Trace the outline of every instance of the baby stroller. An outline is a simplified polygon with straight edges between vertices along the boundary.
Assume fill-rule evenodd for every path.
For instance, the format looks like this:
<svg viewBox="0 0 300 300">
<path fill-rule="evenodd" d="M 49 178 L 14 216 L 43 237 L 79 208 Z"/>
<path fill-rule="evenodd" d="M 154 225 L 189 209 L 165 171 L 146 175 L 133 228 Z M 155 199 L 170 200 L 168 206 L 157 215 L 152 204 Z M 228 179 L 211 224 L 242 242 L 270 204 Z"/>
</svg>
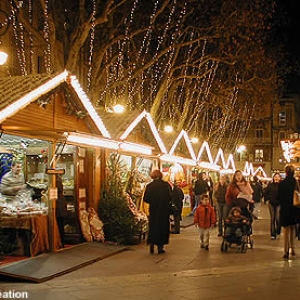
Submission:
<svg viewBox="0 0 300 300">
<path fill-rule="evenodd" d="M 240 252 L 245 253 L 248 248 L 253 248 L 253 242 L 251 239 L 251 222 L 249 218 L 242 213 L 242 209 L 238 207 L 234 207 L 231 211 L 231 213 L 225 222 L 223 238 L 221 246 L 221 251 L 224 252 L 228 251 L 228 248 L 232 248 L 232 245 L 235 244 L 237 245 L 237 251 Z M 234 211 L 239 211 L 239 217 L 235 216 Z"/>
<path fill-rule="evenodd" d="M 252 232 L 252 224 L 254 219 L 258 219 L 257 218 L 253 213 L 254 207 L 254 203 L 255 202 L 251 203 L 247 200 L 243 198 L 237 198 L 234 204 L 235 204 L 235 206 L 240 208 L 242 212 L 240 213 L 243 215 L 247 217 L 249 221 L 249 230 L 247 236 L 247 242 L 248 248 L 252 249 L 253 247 L 254 242 L 253 241 L 251 238 Z"/>
</svg>

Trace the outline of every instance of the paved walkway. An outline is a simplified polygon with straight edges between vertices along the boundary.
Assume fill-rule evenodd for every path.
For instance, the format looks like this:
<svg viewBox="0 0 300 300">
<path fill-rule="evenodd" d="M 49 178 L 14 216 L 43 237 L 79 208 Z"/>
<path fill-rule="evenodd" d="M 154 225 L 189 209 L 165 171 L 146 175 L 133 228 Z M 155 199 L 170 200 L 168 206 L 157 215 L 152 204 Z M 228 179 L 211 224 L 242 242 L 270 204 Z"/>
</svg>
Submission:
<svg viewBox="0 0 300 300">
<path fill-rule="evenodd" d="M 253 232 L 254 248 L 244 253 L 237 253 L 234 248 L 226 253 L 220 252 L 221 238 L 217 236 L 217 229 L 212 230 L 210 251 L 199 249 L 199 244 L 197 232 L 194 226 L 183 228 L 180 235 L 171 235 L 170 243 L 166 248 L 166 254 L 160 255 L 156 254 L 150 255 L 147 247 L 143 244 L 134 246 L 129 250 L 90 265 L 73 272 L 40 284 L 9 282 L 0 282 L 0 290 L 6 293 L 10 291 L 21 292 L 26 292 L 29 299 L 35 300 L 40 299 L 46 300 L 77 299 L 87 300 L 112 299 L 141 299 L 145 300 L 172 299 L 198 299 L 204 300 L 208 299 L 235 300 L 245 299 L 266 300 L 298 300 L 300 289 L 300 241 L 296 243 L 296 250 L 299 255 L 292 259 L 286 261 L 282 259 L 283 251 L 282 238 L 271 241 L 269 231 L 269 224 L 267 207 L 263 205 L 257 212 L 259 219 L 253 223 Z"/>
</svg>

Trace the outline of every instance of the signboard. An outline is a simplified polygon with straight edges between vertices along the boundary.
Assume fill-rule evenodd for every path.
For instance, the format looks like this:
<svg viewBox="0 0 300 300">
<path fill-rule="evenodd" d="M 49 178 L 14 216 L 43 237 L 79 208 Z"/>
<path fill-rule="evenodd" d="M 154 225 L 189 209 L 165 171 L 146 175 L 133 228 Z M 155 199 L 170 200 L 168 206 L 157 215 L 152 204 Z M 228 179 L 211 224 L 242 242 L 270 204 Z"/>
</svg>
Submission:
<svg viewBox="0 0 300 300">
<path fill-rule="evenodd" d="M 65 173 L 65 169 L 55 169 L 47 168 L 46 170 L 46 174 L 53 175 L 64 175 Z"/>
<path fill-rule="evenodd" d="M 50 199 L 57 199 L 58 197 L 58 193 L 57 188 L 50 188 L 49 191 L 49 195 Z"/>
</svg>

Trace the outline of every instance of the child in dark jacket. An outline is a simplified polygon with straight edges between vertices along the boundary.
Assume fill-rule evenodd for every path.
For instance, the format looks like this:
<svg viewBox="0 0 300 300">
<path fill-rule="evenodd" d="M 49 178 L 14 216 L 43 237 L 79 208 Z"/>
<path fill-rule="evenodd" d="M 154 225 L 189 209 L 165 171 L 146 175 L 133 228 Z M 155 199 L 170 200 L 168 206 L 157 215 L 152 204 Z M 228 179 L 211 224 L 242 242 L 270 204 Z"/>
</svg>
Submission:
<svg viewBox="0 0 300 300">
<path fill-rule="evenodd" d="M 247 233 L 249 222 L 248 218 L 246 216 L 242 215 L 242 211 L 241 208 L 237 207 L 233 207 L 230 211 L 229 215 L 228 216 L 225 220 L 226 227 L 225 230 L 225 236 L 229 237 L 230 236 L 234 234 L 235 234 L 237 238 L 240 238 Z"/>
<path fill-rule="evenodd" d="M 196 209 L 194 216 L 194 223 L 197 229 L 198 226 L 198 228 L 200 241 L 200 248 L 204 248 L 209 251 L 209 246 L 210 228 L 215 226 L 216 222 L 216 217 L 214 208 L 211 206 L 209 196 L 208 194 L 204 194 L 200 196 L 200 203 L 198 207 Z"/>
</svg>

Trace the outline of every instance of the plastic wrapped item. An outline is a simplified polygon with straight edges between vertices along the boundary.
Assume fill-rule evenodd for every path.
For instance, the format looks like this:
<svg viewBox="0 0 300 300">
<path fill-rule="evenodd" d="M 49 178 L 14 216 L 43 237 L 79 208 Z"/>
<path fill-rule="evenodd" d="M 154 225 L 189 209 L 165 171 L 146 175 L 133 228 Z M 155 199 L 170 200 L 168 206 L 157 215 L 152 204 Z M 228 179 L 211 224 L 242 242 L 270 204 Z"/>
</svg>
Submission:
<svg viewBox="0 0 300 300">
<path fill-rule="evenodd" d="M 103 223 L 98 216 L 94 208 L 88 208 L 89 216 L 89 222 L 91 231 L 93 238 L 93 240 L 98 241 L 105 242 L 105 237 L 103 229 Z"/>
<path fill-rule="evenodd" d="M 81 229 L 83 236 L 87 242 L 92 242 L 93 240 L 93 239 L 89 222 L 89 214 L 85 209 L 81 208 L 79 211 L 79 216 Z"/>
</svg>

